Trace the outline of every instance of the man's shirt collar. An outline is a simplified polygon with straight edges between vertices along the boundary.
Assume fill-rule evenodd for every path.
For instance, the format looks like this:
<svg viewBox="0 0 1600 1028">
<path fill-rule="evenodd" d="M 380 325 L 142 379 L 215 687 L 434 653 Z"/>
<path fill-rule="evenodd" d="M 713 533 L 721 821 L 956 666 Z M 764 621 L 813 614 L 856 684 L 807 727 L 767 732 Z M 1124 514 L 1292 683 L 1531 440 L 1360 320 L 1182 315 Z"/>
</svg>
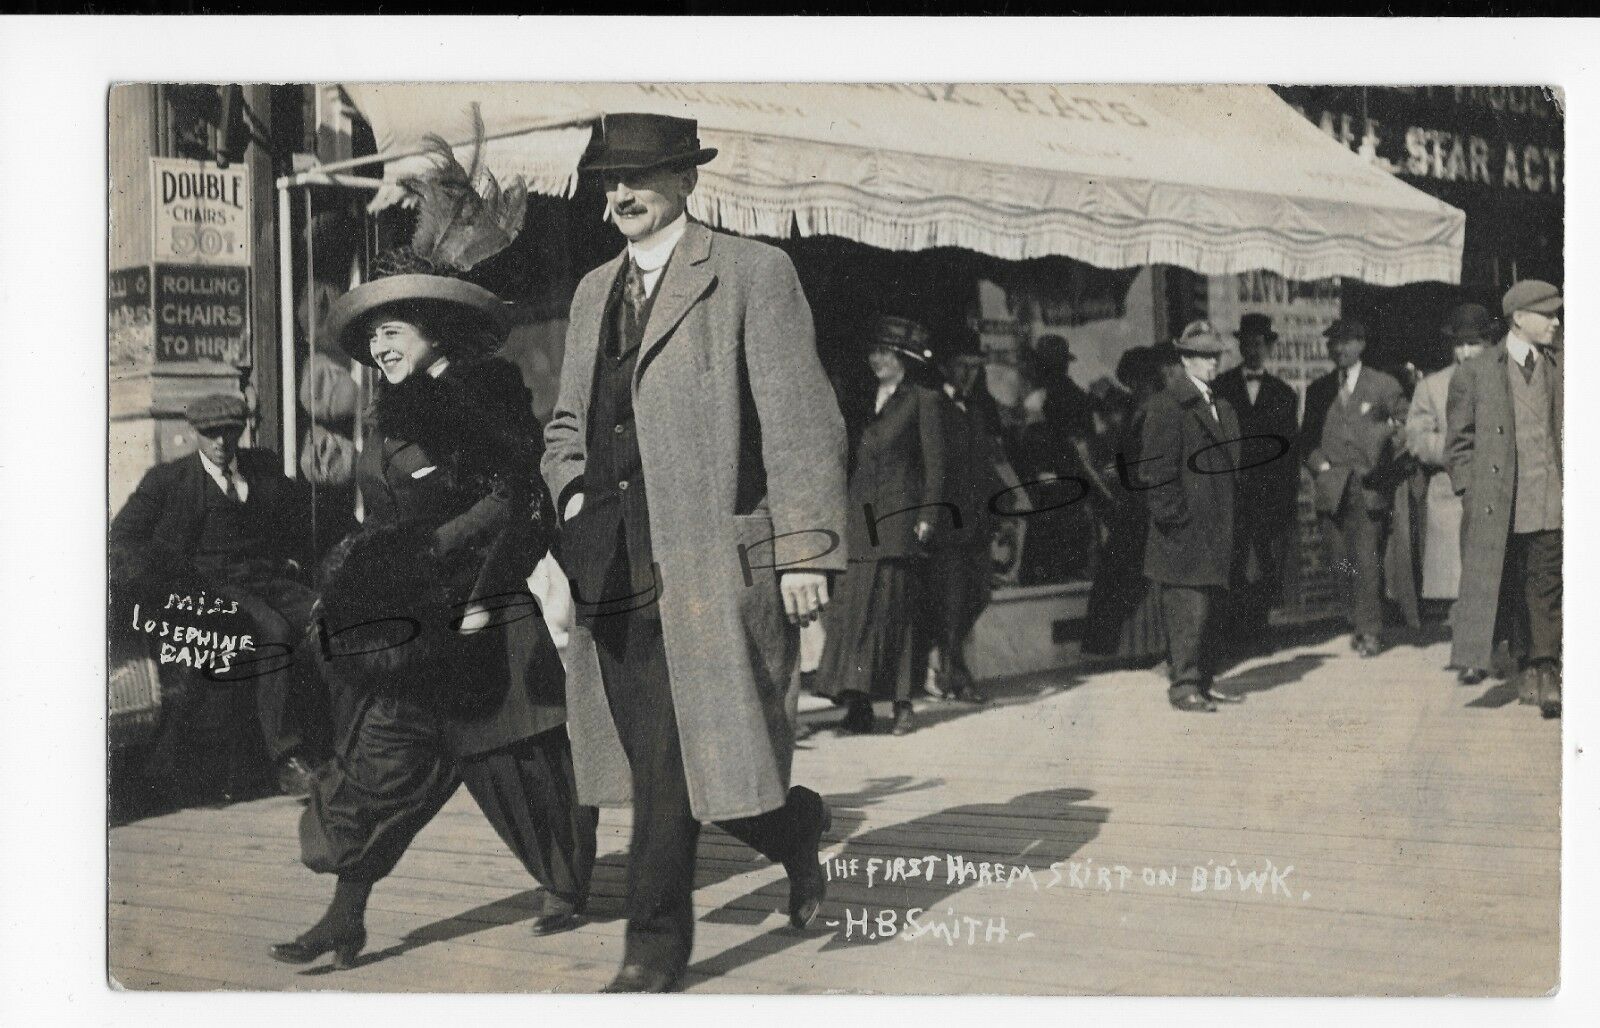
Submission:
<svg viewBox="0 0 1600 1028">
<path fill-rule="evenodd" d="M 687 213 L 683 212 L 670 224 L 639 240 L 628 242 L 629 257 L 641 271 L 646 273 L 660 270 L 667 262 L 687 228 Z"/>
<path fill-rule="evenodd" d="M 1537 353 L 1537 348 L 1529 341 L 1523 338 L 1514 331 L 1510 331 L 1506 338 L 1506 346 L 1508 357 L 1519 365 L 1525 365 L 1529 351 Z"/>
</svg>

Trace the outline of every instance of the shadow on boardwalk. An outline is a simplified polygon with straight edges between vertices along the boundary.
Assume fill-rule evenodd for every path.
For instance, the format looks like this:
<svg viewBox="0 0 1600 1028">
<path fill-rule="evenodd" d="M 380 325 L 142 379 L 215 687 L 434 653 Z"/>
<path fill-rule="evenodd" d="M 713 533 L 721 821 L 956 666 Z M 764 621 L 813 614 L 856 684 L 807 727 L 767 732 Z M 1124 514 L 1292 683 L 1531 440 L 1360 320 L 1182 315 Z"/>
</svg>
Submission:
<svg viewBox="0 0 1600 1028">
<path fill-rule="evenodd" d="M 1095 795 L 1087 789 L 1062 788 L 1024 793 L 1006 802 L 962 805 L 856 835 L 849 834 L 842 850 L 829 858 L 830 865 L 855 860 L 864 868 L 869 859 L 959 854 L 972 861 L 998 861 L 1011 866 L 1025 862 L 1037 874 L 1053 862 L 1067 860 L 1096 837 L 1111 811 L 1086 802 Z M 871 912 L 892 909 L 903 919 L 908 908 L 922 907 L 934 921 L 942 903 L 974 885 L 972 881 L 947 882 L 943 862 L 930 879 L 870 890 L 862 876 L 833 881 L 817 923 L 835 932 L 822 950 L 880 944 L 896 936 L 850 933 L 844 910 L 863 906 Z M 784 928 L 754 938 L 692 965 L 689 973 L 702 979 L 727 975 L 816 937 Z M 708 923 L 758 924 L 787 903 L 788 883 L 782 878 L 727 903 L 701 918 Z M 929 787 L 931 783 L 896 782 L 879 779 L 861 793 L 831 795 L 826 798 L 836 812 L 835 835 L 841 825 L 861 824 L 861 806 Z M 901 902 L 884 902 L 891 895 Z"/>
</svg>

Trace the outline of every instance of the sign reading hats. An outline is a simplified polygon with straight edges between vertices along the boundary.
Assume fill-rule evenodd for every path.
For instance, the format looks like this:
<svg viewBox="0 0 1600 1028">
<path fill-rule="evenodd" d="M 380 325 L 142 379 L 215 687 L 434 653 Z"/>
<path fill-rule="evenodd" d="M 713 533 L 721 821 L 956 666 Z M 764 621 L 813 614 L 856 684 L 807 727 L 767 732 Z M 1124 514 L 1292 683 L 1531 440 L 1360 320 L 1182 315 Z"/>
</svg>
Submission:
<svg viewBox="0 0 1600 1028">
<path fill-rule="evenodd" d="M 203 161 L 152 157 L 153 259 L 151 301 L 156 357 L 159 362 L 213 362 L 242 366 L 250 364 L 249 328 L 251 299 L 250 275 L 252 223 L 249 167 L 241 164 L 222 169 Z"/>
</svg>

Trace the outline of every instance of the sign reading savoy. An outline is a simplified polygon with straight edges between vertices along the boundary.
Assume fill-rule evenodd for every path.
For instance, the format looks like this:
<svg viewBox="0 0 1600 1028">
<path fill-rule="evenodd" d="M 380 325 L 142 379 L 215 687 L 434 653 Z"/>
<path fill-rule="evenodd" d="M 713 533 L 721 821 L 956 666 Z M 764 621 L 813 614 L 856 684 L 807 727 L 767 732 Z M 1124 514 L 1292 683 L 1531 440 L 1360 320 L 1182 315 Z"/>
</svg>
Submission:
<svg viewBox="0 0 1600 1028">
<path fill-rule="evenodd" d="M 248 168 L 242 164 L 223 168 L 201 161 L 151 157 L 154 261 L 170 263 L 248 267 L 251 261 L 251 200 Z"/>
</svg>

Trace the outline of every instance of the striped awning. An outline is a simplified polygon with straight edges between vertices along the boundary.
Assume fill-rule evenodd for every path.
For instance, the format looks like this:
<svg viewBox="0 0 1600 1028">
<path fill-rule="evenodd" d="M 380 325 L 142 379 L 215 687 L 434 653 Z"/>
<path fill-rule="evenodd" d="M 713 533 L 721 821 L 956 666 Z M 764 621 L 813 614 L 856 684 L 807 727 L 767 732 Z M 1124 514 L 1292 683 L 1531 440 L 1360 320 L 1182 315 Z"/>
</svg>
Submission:
<svg viewBox="0 0 1600 1028">
<path fill-rule="evenodd" d="M 690 213 L 711 225 L 742 234 L 772 237 L 835 235 L 894 251 L 958 246 L 1009 260 L 1060 254 L 1107 269 L 1162 263 L 1213 275 L 1265 269 L 1299 281 L 1343 275 L 1386 287 L 1419 281 L 1458 282 L 1466 217 L 1333 141 L 1263 86 L 912 84 L 415 83 L 343 85 L 371 125 L 391 179 L 406 173 L 425 133 L 464 143 L 472 136 L 470 108 L 477 103 L 490 136 L 487 164 L 498 175 L 522 174 L 535 192 L 570 196 L 593 122 L 610 112 L 643 111 L 697 118 L 703 144 L 721 150 L 702 170 Z"/>
</svg>

